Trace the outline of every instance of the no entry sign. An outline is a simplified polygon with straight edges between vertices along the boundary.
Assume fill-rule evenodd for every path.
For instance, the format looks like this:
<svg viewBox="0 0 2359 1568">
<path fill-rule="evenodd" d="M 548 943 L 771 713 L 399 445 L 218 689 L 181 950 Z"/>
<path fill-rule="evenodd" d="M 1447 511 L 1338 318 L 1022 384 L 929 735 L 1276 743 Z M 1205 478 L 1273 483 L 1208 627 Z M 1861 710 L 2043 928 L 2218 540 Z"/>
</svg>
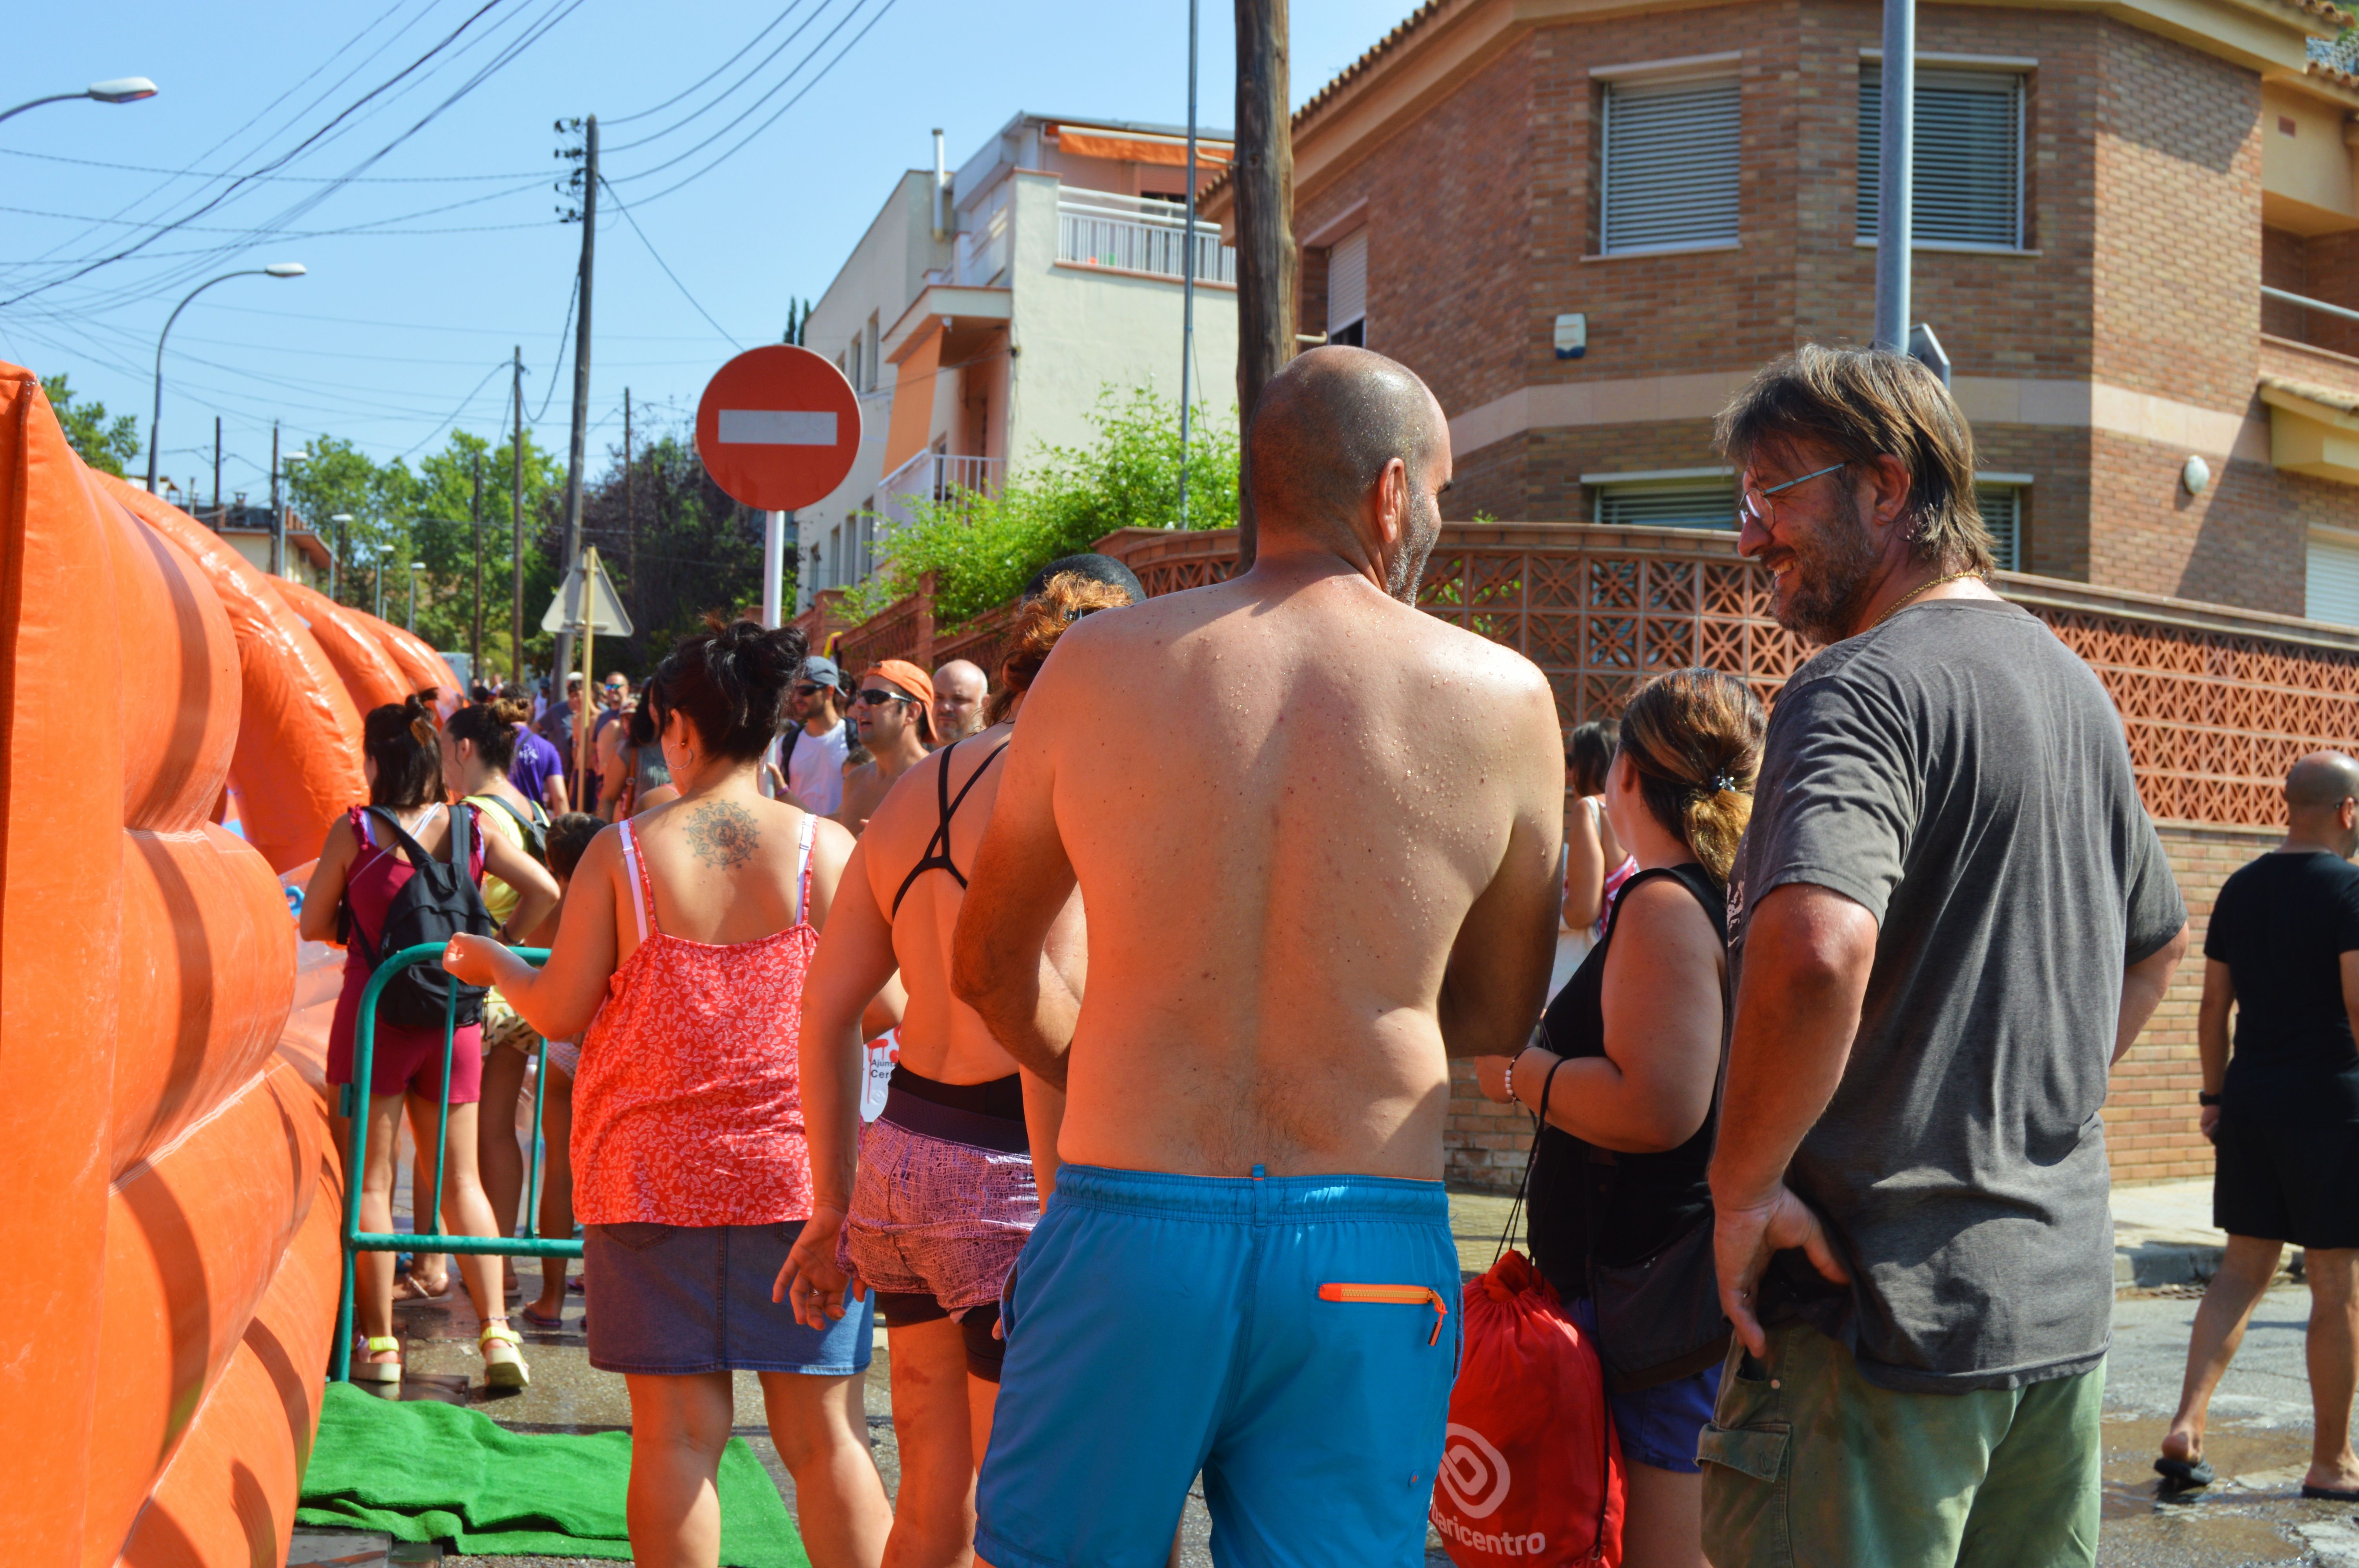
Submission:
<svg viewBox="0 0 2359 1568">
<path fill-rule="evenodd" d="M 697 452 L 713 481 L 733 499 L 759 511 L 786 511 L 810 505 L 832 492 L 850 472 L 862 436 L 857 399 L 844 375 L 829 361 L 806 348 L 780 344 L 755 348 L 730 360 L 712 379 L 700 400 L 696 424 Z"/>
</svg>

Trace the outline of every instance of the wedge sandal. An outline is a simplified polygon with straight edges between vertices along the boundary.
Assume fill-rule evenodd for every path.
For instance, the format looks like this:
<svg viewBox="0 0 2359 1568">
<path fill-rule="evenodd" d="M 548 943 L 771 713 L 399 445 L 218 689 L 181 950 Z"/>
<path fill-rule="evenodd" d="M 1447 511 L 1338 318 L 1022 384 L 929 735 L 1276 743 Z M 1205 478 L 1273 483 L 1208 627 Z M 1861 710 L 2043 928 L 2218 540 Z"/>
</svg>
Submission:
<svg viewBox="0 0 2359 1568">
<path fill-rule="evenodd" d="M 403 1380 L 403 1361 L 378 1362 L 367 1358 L 385 1352 L 399 1353 L 402 1347 L 399 1338 L 389 1336 L 374 1336 L 364 1339 L 361 1357 L 353 1361 L 349 1368 L 350 1381 L 397 1388 Z"/>
<path fill-rule="evenodd" d="M 485 1383 L 488 1388 L 519 1390 L 529 1385 L 529 1368 L 520 1353 L 521 1337 L 514 1329 L 504 1325 L 493 1325 L 484 1329 L 479 1338 L 479 1346 L 485 1367 Z"/>
</svg>

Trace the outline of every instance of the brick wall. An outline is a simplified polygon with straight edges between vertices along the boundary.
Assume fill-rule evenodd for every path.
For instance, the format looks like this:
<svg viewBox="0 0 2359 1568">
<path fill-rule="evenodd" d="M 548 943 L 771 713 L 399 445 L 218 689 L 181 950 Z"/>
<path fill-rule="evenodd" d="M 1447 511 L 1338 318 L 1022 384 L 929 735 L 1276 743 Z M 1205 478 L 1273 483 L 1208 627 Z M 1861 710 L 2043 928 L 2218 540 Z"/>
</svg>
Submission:
<svg viewBox="0 0 2359 1568">
<path fill-rule="evenodd" d="M 2144 1034 L 2115 1067 L 2104 1115 L 2114 1180 L 2125 1184 L 2209 1176 L 2212 1168 L 2211 1149 L 2197 1130 L 2196 1094 L 2201 1087 L 2195 1033 L 2203 971 L 2201 946 L 2213 900 L 2227 875 L 2278 842 L 2281 830 L 2163 824 L 2160 832 L 2190 916 L 2190 953 Z"/>
<path fill-rule="evenodd" d="M 2162 824 L 2160 833 L 2190 914 L 2190 952 L 2146 1031 L 2116 1067 L 2104 1114 L 2114 1177 L 2117 1184 L 2141 1184 L 2208 1176 L 2212 1171 L 2211 1149 L 2197 1130 L 2195 1095 L 2201 1086 L 2195 1032 L 2202 974 L 2201 944 L 2213 900 L 2225 877 L 2279 840 L 2281 830 Z M 1447 1133 L 1447 1177 L 1454 1183 L 1512 1192 L 1529 1155 L 1531 1117 L 1520 1108 L 1496 1105 L 1479 1095 L 1470 1062 L 1453 1060 Z"/>
<path fill-rule="evenodd" d="M 2109 20 L 2088 23 L 2098 40 L 2094 211 L 2096 229 L 2093 366 L 2098 380 L 2223 411 L 2243 412 L 2252 395 L 2262 257 L 2260 84 L 2256 74 L 2161 37 Z"/>
</svg>

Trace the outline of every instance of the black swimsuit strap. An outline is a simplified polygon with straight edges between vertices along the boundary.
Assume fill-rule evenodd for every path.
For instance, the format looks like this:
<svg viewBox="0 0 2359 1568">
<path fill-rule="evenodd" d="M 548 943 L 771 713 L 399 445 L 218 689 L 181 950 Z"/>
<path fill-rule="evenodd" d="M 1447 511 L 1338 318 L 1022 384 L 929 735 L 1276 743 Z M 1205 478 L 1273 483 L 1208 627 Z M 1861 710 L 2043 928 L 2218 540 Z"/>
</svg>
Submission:
<svg viewBox="0 0 2359 1568">
<path fill-rule="evenodd" d="M 986 757 L 953 799 L 950 795 L 948 780 L 951 754 L 962 741 L 953 741 L 940 752 L 940 766 L 937 772 L 939 821 L 923 854 L 903 880 L 891 904 L 891 915 L 897 916 L 899 904 L 918 878 L 929 870 L 947 871 L 963 890 L 969 881 L 952 861 L 950 852 L 950 831 L 952 819 L 966 798 L 990 767 L 1007 748 L 1005 741 Z"/>
</svg>

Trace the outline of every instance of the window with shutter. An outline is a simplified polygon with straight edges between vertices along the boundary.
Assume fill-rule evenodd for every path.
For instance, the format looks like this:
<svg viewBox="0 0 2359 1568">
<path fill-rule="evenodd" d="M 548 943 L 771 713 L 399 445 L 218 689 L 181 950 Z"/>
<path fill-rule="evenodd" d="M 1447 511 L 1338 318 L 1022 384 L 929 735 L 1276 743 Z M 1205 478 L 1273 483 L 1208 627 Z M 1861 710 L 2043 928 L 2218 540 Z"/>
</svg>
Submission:
<svg viewBox="0 0 2359 1568">
<path fill-rule="evenodd" d="M 1740 88 L 1736 78 L 1612 83 L 1605 87 L 1603 104 L 1600 250 L 1605 254 L 1729 244 L 1738 241 Z"/>
<path fill-rule="evenodd" d="M 1367 231 L 1364 226 L 1336 242 L 1328 253 L 1327 310 L 1327 342 L 1365 346 Z"/>
<path fill-rule="evenodd" d="M 1996 568 L 2003 570 L 2021 570 L 2020 558 L 2022 487 L 2010 483 L 1976 483 L 1974 492 L 1980 514 L 1994 543 L 1994 557 Z"/>
<path fill-rule="evenodd" d="M 1670 482 L 1605 483 L 1593 487 L 1593 521 L 1609 525 L 1675 526 L 1720 529 L 1734 529 L 1735 492 L 1733 480 L 1694 480 Z"/>
<path fill-rule="evenodd" d="M 2022 249 L 2022 126 L 2025 78 L 2018 74 L 1993 71 L 1940 71 L 1918 70 L 1912 202 L 1914 243 Z M 1870 61 L 1860 67 L 1856 232 L 1861 239 L 1875 239 L 1879 200 L 1881 120 L 1881 67 Z"/>
<path fill-rule="evenodd" d="M 2344 626 L 2359 626 L 2359 539 L 2314 531 L 2308 541 L 2305 617 Z"/>
</svg>

